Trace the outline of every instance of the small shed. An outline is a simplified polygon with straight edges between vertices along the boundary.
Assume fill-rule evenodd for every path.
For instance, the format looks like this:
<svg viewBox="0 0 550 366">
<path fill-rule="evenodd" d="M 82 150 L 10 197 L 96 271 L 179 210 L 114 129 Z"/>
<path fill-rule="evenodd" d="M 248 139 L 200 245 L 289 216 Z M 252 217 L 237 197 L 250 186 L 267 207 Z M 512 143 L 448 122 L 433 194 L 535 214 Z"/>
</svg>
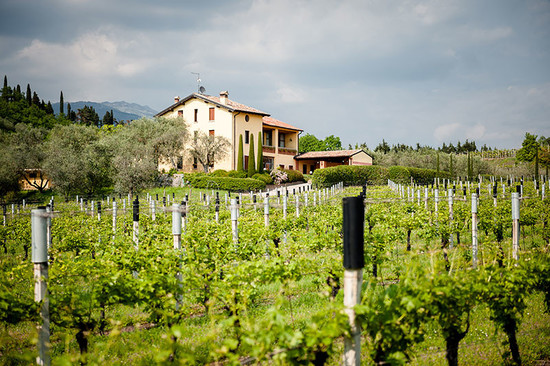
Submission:
<svg viewBox="0 0 550 366">
<path fill-rule="evenodd" d="M 300 170 L 304 174 L 312 173 L 315 169 L 324 168 L 341 165 L 373 165 L 373 158 L 362 149 L 356 149 L 354 150 L 319 151 L 312 151 L 296 155 L 294 158 L 297 164 L 297 170 Z"/>
</svg>

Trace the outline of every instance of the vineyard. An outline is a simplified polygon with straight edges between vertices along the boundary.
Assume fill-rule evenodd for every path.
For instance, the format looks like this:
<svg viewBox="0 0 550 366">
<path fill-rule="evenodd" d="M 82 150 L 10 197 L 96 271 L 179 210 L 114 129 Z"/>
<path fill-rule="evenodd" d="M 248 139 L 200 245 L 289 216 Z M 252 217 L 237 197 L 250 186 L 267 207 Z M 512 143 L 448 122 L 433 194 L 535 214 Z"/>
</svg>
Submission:
<svg viewBox="0 0 550 366">
<path fill-rule="evenodd" d="M 352 332 L 343 303 L 343 197 L 362 195 L 364 202 L 364 270 L 360 304 L 354 308 L 362 330 L 361 364 L 461 364 L 480 365 L 521 364 L 534 365 L 550 361 L 550 202 L 548 186 L 527 182 L 520 188 L 518 248 L 514 253 L 512 194 L 517 183 L 495 185 L 485 182 L 436 188 L 395 185 L 298 190 L 269 197 L 202 190 L 174 189 L 163 199 L 154 194 L 86 202 L 77 198 L 65 203 L 55 202 L 47 216 L 49 231 L 45 301 L 36 303 L 31 243 L 31 205 L 6 207 L 0 233 L 0 364 L 35 364 L 40 347 L 37 326 L 42 324 L 41 310 L 46 302 L 49 308 L 49 357 L 52 364 L 153 364 L 157 363 L 238 365 L 253 364 L 292 364 L 341 365 L 345 340 Z M 478 194 L 476 216 L 472 222 L 472 194 Z"/>
</svg>

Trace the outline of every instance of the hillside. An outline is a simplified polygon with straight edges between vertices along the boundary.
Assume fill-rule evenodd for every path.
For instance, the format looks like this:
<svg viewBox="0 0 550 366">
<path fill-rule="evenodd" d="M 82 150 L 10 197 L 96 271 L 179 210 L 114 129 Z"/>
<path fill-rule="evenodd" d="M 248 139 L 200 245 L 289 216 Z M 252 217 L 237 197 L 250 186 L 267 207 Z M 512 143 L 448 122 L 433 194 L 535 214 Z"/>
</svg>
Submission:
<svg viewBox="0 0 550 366">
<path fill-rule="evenodd" d="M 147 106 L 143 106 L 135 103 L 129 103 L 124 101 L 106 102 L 76 101 L 78 102 L 70 102 L 72 111 L 76 111 L 86 105 L 94 108 L 101 119 L 107 111 L 113 110 L 114 118 L 119 121 L 133 120 L 145 117 L 151 118 L 158 112 Z M 52 106 L 55 113 L 59 114 L 59 103 L 54 103 Z M 67 111 L 67 107 L 65 104 L 65 111 Z"/>
</svg>

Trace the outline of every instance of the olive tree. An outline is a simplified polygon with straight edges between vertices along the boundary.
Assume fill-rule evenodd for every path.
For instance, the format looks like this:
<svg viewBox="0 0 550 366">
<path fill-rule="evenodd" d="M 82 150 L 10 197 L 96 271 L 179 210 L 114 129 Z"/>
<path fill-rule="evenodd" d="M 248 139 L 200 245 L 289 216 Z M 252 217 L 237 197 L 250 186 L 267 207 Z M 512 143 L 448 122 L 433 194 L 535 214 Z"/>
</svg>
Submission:
<svg viewBox="0 0 550 366">
<path fill-rule="evenodd" d="M 198 132 L 196 137 L 193 141 L 189 150 L 190 154 L 200 162 L 203 167 L 204 172 L 207 173 L 210 167 L 222 159 L 228 154 L 231 143 L 227 138 L 220 136 L 208 135 L 203 132 Z"/>
<path fill-rule="evenodd" d="M 111 150 L 100 139 L 99 131 L 96 127 L 77 125 L 58 126 L 53 129 L 45 145 L 46 156 L 44 163 L 44 168 L 54 187 L 65 196 L 74 193 L 86 193 L 91 194 L 104 187 L 110 185 Z"/>
<path fill-rule="evenodd" d="M 189 135 L 186 124 L 182 118 L 167 119 L 163 118 L 157 119 L 142 118 L 116 129 L 107 138 L 114 152 L 112 161 L 114 189 L 119 192 L 135 192 L 151 186 L 158 174 L 159 159 L 167 159 L 175 166 L 176 158 L 181 155 Z"/>
</svg>

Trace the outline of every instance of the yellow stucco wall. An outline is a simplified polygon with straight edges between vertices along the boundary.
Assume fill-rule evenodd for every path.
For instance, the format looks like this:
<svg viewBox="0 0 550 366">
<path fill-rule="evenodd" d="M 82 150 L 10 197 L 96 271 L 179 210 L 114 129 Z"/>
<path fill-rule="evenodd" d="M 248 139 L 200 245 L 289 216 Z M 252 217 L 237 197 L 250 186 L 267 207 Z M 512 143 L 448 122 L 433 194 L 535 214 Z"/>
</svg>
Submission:
<svg viewBox="0 0 550 366">
<path fill-rule="evenodd" d="M 367 154 L 363 152 L 360 152 L 360 153 L 353 155 L 350 160 L 351 160 L 350 165 L 372 165 L 373 161 L 372 157 Z"/>
<path fill-rule="evenodd" d="M 250 144 L 245 142 L 245 133 L 249 131 L 249 143 L 252 135 L 254 135 L 254 154 L 257 165 L 258 134 L 263 131 L 262 115 L 243 112 L 231 112 L 224 108 L 197 98 L 193 98 L 178 106 L 174 110 L 166 112 L 162 117 L 171 118 L 183 118 L 188 123 L 191 139 L 194 132 L 199 130 L 208 134 L 210 130 L 214 130 L 215 135 L 226 137 L 231 143 L 232 147 L 224 159 L 216 163 L 213 169 L 235 170 L 237 166 L 239 136 L 243 135 L 243 155 L 248 157 Z M 283 166 L 287 169 L 291 167 L 296 170 L 296 164 L 292 156 L 297 155 L 298 131 L 282 130 L 285 135 L 285 149 L 279 152 L 278 143 L 278 128 L 273 127 L 273 145 L 275 149 L 274 153 L 264 153 L 264 156 L 274 157 L 274 167 Z M 193 160 L 189 153 L 182 152 L 184 159 L 183 171 L 203 171 L 200 162 L 195 170 L 193 167 Z M 161 161 L 158 169 L 167 171 L 171 168 L 167 161 Z M 210 121 L 209 108 L 215 108 L 214 120 Z M 197 120 L 195 123 L 195 110 L 197 110 Z M 262 135 L 263 142 L 265 146 L 265 136 Z M 182 116 L 178 112 L 182 110 Z M 248 121 L 245 120 L 248 115 Z"/>
</svg>

